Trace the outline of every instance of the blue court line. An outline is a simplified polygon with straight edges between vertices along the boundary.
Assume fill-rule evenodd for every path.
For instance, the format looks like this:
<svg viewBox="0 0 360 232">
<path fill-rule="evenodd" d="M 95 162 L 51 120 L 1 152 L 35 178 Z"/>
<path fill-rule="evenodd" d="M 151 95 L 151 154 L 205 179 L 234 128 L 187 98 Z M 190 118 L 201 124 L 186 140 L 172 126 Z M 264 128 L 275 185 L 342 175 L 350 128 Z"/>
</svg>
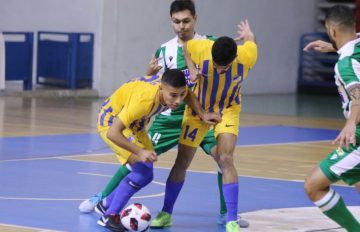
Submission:
<svg viewBox="0 0 360 232">
<path fill-rule="evenodd" d="M 21 137 L 10 137 L 0 138 L 0 160 L 49 157 L 63 156 L 80 154 L 106 153 L 111 152 L 107 147 L 98 134 L 75 134 L 55 135 L 43 136 Z M 237 145 L 252 145 L 281 143 L 300 142 L 312 141 L 331 140 L 337 136 L 338 130 L 311 128 L 288 126 L 254 126 L 252 127 L 240 127 L 240 130 Z"/>
<path fill-rule="evenodd" d="M 79 172 L 84 172 L 111 175 L 118 169 L 117 165 L 93 163 L 65 160 L 29 160 L 21 162 L 0 163 L 0 184 L 1 188 L 0 201 L 0 223 L 35 227 L 66 231 L 106 231 L 95 223 L 99 217 L 96 213 L 90 214 L 81 214 L 77 208 L 81 200 L 56 201 L 17 200 L 1 199 L 1 197 L 61 198 L 78 199 L 86 198 L 102 189 L 110 178 L 88 175 L 80 175 Z M 223 232 L 225 228 L 217 226 L 215 220 L 219 210 L 219 202 L 217 184 L 217 178 L 215 174 L 188 172 L 184 186 L 175 206 L 173 217 L 174 226 L 171 228 L 171 232 L 189 232 L 210 231 Z M 264 209 L 307 207 L 313 207 L 312 203 L 307 198 L 303 189 L 303 183 L 281 180 L 274 180 L 251 177 L 239 177 L 239 212 L 246 212 Z M 334 188 L 343 198 L 348 205 L 360 205 L 360 199 L 354 188 L 334 186 Z M 145 204 L 151 211 L 154 217 L 161 209 L 164 197 L 156 197 L 131 200 Z M 137 196 L 164 192 L 164 186 L 152 184 L 138 192 Z M 165 184 L 169 171 L 165 169 L 155 169 L 155 180 Z M 169 230 L 151 230 L 159 232 L 164 232 Z"/>
</svg>

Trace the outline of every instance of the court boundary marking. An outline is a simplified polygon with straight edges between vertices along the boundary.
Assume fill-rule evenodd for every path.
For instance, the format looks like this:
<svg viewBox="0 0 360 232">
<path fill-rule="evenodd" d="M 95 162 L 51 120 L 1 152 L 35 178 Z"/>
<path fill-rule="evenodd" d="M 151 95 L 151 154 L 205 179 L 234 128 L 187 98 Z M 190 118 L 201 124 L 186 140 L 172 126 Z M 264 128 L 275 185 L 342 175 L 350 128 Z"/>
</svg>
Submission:
<svg viewBox="0 0 360 232">
<path fill-rule="evenodd" d="M 0 226 L 3 226 L 12 228 L 27 229 L 32 230 L 36 230 L 40 232 L 61 232 L 63 231 L 57 230 L 53 230 L 42 228 L 36 227 L 22 226 L 11 224 L 0 223 Z"/>
<path fill-rule="evenodd" d="M 75 158 L 81 156 L 101 156 L 110 154 L 114 154 L 112 153 L 88 153 L 90 154 L 84 153 L 79 153 L 77 154 L 53 156 L 44 157 L 30 158 L 8 159 L 10 160 L 0 160 L 0 163 L 13 162 L 28 161 L 37 160 L 58 159 L 71 160 L 70 158 L 74 157 Z M 261 147 L 268 146 L 289 145 L 295 145 L 305 143 L 313 143 L 326 142 L 330 142 L 334 140 L 313 140 L 311 141 L 301 141 L 297 142 L 279 143 L 258 144 L 242 145 L 236 145 L 236 148 L 251 147 L 257 147 L 257 146 Z M 93 161 L 83 161 L 86 162 L 93 162 L 100 163 L 109 164 L 109 162 Z M 174 148 L 173 148 L 168 151 L 175 151 L 178 149 Z"/>
<path fill-rule="evenodd" d="M 41 198 L 21 197 L 8 197 L 0 196 L 0 200 L 19 200 L 38 201 L 81 201 L 89 199 L 87 198 Z M 130 198 L 132 199 L 143 199 L 157 197 L 161 197 L 165 195 L 165 193 L 164 191 L 157 194 L 151 194 L 139 196 L 134 196 Z M 92 173 L 79 172 L 76 174 L 85 175 L 98 176 L 103 177 L 107 177 L 111 178 L 113 176 L 111 175 L 104 174 Z M 165 186 L 167 185 L 164 182 L 156 181 L 153 180 L 151 183 L 166 187 Z"/>
</svg>

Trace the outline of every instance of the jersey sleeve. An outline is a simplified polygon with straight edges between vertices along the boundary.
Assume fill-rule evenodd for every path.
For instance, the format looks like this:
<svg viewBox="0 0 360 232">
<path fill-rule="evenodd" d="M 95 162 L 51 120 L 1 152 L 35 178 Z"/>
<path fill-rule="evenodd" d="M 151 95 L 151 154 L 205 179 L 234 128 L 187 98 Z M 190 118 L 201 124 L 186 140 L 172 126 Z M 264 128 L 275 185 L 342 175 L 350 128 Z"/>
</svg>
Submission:
<svg viewBox="0 0 360 232">
<path fill-rule="evenodd" d="M 193 39 L 195 40 L 191 40 L 186 43 L 186 48 L 191 57 L 191 59 L 195 64 L 199 64 L 200 62 L 200 56 L 199 52 L 202 44 L 202 40 L 201 40 Z"/>
<path fill-rule="evenodd" d="M 244 66 L 244 75 L 246 78 L 248 70 L 252 68 L 255 64 L 257 60 L 257 44 L 251 41 L 247 41 L 242 45 L 238 45 L 237 50 L 238 57 L 237 58 L 237 62 L 243 64 Z"/>
<path fill-rule="evenodd" d="M 118 115 L 118 117 L 127 128 L 130 127 L 131 123 L 137 120 L 141 119 L 148 114 L 148 110 L 147 107 L 139 107 L 140 105 L 144 105 L 144 102 L 141 101 L 141 98 L 137 97 L 137 95 L 133 95 L 127 102 L 121 111 Z"/>
<path fill-rule="evenodd" d="M 354 59 L 350 57 L 345 57 L 339 61 L 337 65 L 338 71 L 339 74 L 345 85 L 346 89 L 348 89 L 355 84 L 360 84 L 360 82 L 359 78 L 356 74 L 356 70 L 360 70 L 360 63 Z"/>
</svg>

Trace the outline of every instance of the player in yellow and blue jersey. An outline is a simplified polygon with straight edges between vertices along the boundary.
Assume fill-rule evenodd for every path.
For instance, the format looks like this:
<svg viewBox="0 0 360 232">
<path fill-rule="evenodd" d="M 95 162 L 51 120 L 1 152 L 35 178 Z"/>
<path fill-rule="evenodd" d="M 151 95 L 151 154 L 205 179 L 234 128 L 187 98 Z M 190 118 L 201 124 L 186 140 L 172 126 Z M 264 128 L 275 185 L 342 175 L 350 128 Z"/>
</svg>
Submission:
<svg viewBox="0 0 360 232">
<path fill-rule="evenodd" d="M 132 195 L 151 182 L 153 178 L 153 163 L 158 159 L 146 131 L 146 127 L 151 117 L 169 108 L 176 109 L 183 100 L 193 108 L 196 112 L 200 114 L 205 122 L 212 124 L 216 121 L 220 120 L 218 114 L 204 112 L 199 103 L 192 92 L 187 90 L 185 76 L 180 70 L 174 69 L 169 69 L 161 76 L 161 82 L 159 76 L 147 76 L 133 80 L 124 84 L 111 95 L 102 105 L 99 113 L 97 126 L 101 137 L 115 153 L 122 166 L 128 164 L 132 170 L 119 184 L 115 191 L 107 197 L 105 208 L 107 208 L 105 213 L 97 223 L 113 231 L 126 231 L 119 222 L 119 213 L 126 204 Z"/>
<path fill-rule="evenodd" d="M 184 55 L 192 78 L 197 80 L 194 92 L 203 108 L 211 112 L 216 112 L 221 114 L 222 121 L 214 126 L 214 131 L 217 142 L 217 150 L 215 155 L 215 159 L 223 174 L 223 183 L 222 188 L 227 209 L 226 224 L 226 232 L 236 232 L 240 230 L 237 220 L 238 188 L 238 179 L 237 172 L 233 163 L 233 154 L 237 139 L 241 106 L 241 99 L 240 90 L 242 81 L 247 75 L 249 70 L 256 63 L 257 57 L 257 47 L 254 36 L 246 19 L 239 24 L 239 36 L 236 40 L 243 40 L 246 42 L 242 45 L 237 45 L 233 39 L 225 36 L 218 38 L 215 42 L 207 39 L 199 40 L 189 40 L 184 47 Z M 186 171 L 195 153 L 197 148 L 205 135 L 210 128 L 207 124 L 203 122 L 197 113 L 187 107 L 184 115 L 178 150 L 178 157 L 170 173 L 168 184 L 176 187 L 170 188 L 166 187 L 164 209 L 173 207 L 185 178 Z M 152 226 L 156 225 L 160 227 L 171 224 L 171 215 L 164 210 L 152 221 Z"/>
</svg>

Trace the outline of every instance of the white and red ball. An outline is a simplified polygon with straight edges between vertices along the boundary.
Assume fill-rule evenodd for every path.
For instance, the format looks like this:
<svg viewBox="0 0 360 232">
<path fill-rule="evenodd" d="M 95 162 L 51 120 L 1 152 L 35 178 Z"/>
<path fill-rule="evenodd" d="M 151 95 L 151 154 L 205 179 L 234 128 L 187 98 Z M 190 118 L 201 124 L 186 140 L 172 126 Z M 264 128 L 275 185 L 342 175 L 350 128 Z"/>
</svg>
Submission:
<svg viewBox="0 0 360 232">
<path fill-rule="evenodd" d="M 148 208 L 144 205 L 140 203 L 135 203 L 128 206 L 124 209 L 122 210 L 120 214 L 120 218 L 121 222 L 126 229 L 131 232 L 143 232 L 148 230 L 150 224 L 151 218 L 151 214 Z"/>
</svg>

